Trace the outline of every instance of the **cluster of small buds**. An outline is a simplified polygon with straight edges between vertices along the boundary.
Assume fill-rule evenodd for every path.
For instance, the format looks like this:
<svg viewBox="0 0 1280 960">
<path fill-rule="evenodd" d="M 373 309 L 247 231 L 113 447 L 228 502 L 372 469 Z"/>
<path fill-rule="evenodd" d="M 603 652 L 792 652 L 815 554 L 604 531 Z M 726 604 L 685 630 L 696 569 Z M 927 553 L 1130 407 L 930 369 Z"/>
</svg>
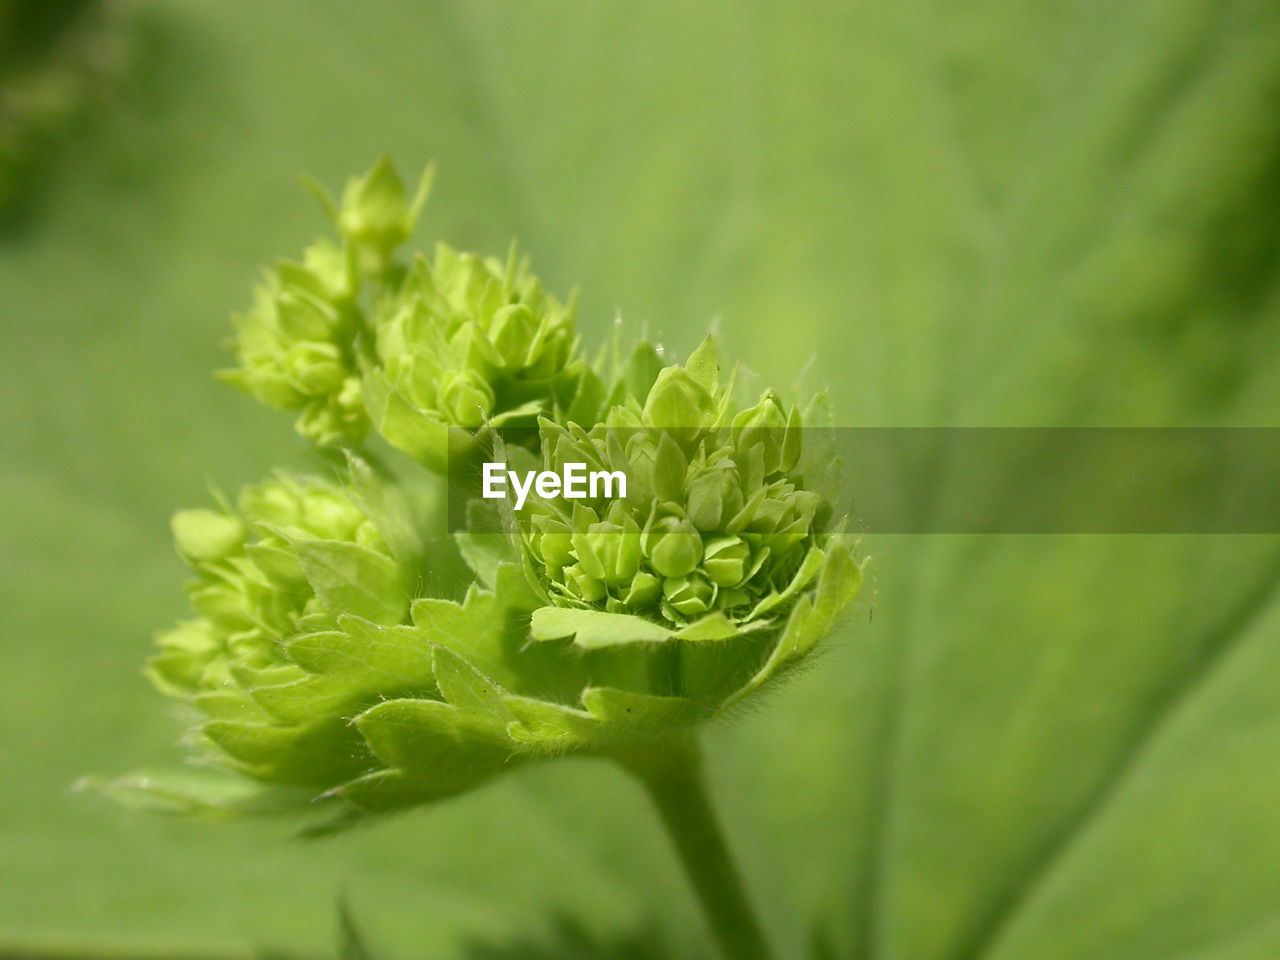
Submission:
<svg viewBox="0 0 1280 960">
<path fill-rule="evenodd" d="M 317 188 L 341 241 L 320 240 L 306 250 L 301 262 L 282 261 L 259 285 L 251 309 L 234 318 L 236 365 L 221 377 L 273 408 L 299 411 L 295 429 L 317 445 L 360 446 L 371 425 L 391 444 L 438 468 L 448 460 L 451 431 L 474 435 L 483 429 L 523 421 L 532 426 L 538 414 L 595 416 L 604 388 L 580 352 L 571 307 L 552 297 L 513 251 L 507 262 L 458 252 L 440 243 L 431 258 L 419 253 L 406 264 L 396 260 L 397 251 L 411 235 L 431 187 L 429 168 L 412 198 L 388 159 L 348 183 L 339 205 Z"/>
<path fill-rule="evenodd" d="M 587 396 L 600 393 L 599 380 L 580 354 L 572 307 L 558 301 L 514 254 L 505 261 L 458 252 L 440 243 L 431 258 L 415 257 L 398 289 L 379 304 L 375 320 L 376 361 L 369 376 L 380 431 L 393 445 L 439 467 L 447 449 L 442 439 L 450 428 L 473 432 L 486 428 L 534 423 L 538 414 L 557 415 Z"/>
<path fill-rule="evenodd" d="M 360 281 L 351 253 L 323 240 L 307 249 L 301 262 L 282 262 L 258 287 L 251 310 L 232 318 L 237 332 L 235 343 L 238 367 L 222 372 L 221 377 L 273 408 L 301 411 L 295 426 L 301 434 L 319 444 L 361 441 L 368 427 L 353 347 L 363 319 L 356 301 Z"/>
<path fill-rule="evenodd" d="M 556 472 L 569 463 L 587 463 L 591 469 L 622 472 L 631 481 L 627 499 L 607 501 L 536 500 L 522 525 L 528 562 L 552 605 L 633 614 L 697 634 L 753 628 L 813 580 L 824 532 L 821 497 L 802 487 L 792 475 L 800 453 L 801 419 L 797 409 L 786 410 L 777 395 L 769 390 L 751 407 L 734 412 L 719 381 L 714 341 L 707 340 L 686 365 L 663 368 L 641 403 L 635 399 L 611 410 L 605 421 L 589 430 L 542 421 L 542 448 L 545 467 Z"/>
<path fill-rule="evenodd" d="M 386 560 L 366 564 L 388 570 L 387 549 L 379 533 L 342 488 L 311 479 L 299 480 L 283 475 L 243 489 L 236 508 L 181 510 L 172 521 L 177 548 L 195 575 L 186 589 L 193 609 L 199 618 L 160 638 L 161 653 L 151 661 L 151 673 L 160 683 L 192 693 L 215 689 L 231 680 L 240 666 L 257 669 L 285 664 L 280 639 L 291 635 L 330 627 L 344 610 L 328 608 L 309 580 L 305 566 L 316 559 L 316 545 L 349 544 L 351 550 Z M 398 588 L 391 577 L 381 577 L 394 593 Z"/>
<path fill-rule="evenodd" d="M 552 297 L 514 256 L 503 262 L 438 247 L 433 256 L 395 260 L 426 194 L 427 177 L 413 200 L 386 161 L 349 185 L 339 206 L 327 200 L 342 244 L 317 243 L 299 263 L 282 263 L 259 291 L 255 308 L 237 320 L 239 367 L 226 376 L 270 406 L 302 411 L 296 425 L 315 445 L 346 448 L 342 482 L 277 477 L 244 490 L 237 505 L 180 512 L 173 522 L 178 551 L 196 574 L 188 590 L 195 618 L 162 635 L 148 671 L 158 687 L 204 712 L 198 738 L 215 758 L 261 785 L 235 808 L 255 809 L 282 790 L 291 805 L 337 804 L 339 821 L 410 807 L 472 788 L 524 761 L 570 753 L 616 757 L 677 738 L 742 701 L 801 661 L 826 636 L 859 587 L 860 567 L 826 500 L 804 482 L 801 415 L 771 391 L 745 406 L 721 377 L 716 345 L 709 339 L 681 365 L 667 365 L 644 343 L 608 376 L 582 359 L 571 307 Z M 627 477 L 625 493 L 602 489 L 572 503 L 534 498 L 518 516 L 468 486 L 475 453 L 504 447 L 510 427 L 525 427 L 510 452 L 559 472 L 570 463 Z M 171 782 L 149 774 L 131 790 L 187 810 L 231 807 L 224 783 Z M 476 523 L 450 536 L 432 526 L 456 500 Z M 374 431 L 390 445 L 371 452 L 361 444 Z M 445 570 L 466 587 L 441 589 Z"/>
<path fill-rule="evenodd" d="M 301 411 L 294 427 L 305 437 L 320 445 L 360 443 L 370 426 L 363 395 L 364 372 L 358 357 L 370 326 L 369 305 L 392 279 L 393 253 L 411 234 L 430 187 L 430 169 L 424 175 L 414 198 L 408 198 L 404 182 L 386 157 L 363 176 L 349 181 L 339 207 L 321 190 L 317 191 L 339 231 L 341 243 L 321 239 L 306 250 L 300 262 L 283 261 L 265 275 L 250 310 L 234 318 L 237 367 L 223 372 L 222 377 L 273 408 Z"/>
</svg>

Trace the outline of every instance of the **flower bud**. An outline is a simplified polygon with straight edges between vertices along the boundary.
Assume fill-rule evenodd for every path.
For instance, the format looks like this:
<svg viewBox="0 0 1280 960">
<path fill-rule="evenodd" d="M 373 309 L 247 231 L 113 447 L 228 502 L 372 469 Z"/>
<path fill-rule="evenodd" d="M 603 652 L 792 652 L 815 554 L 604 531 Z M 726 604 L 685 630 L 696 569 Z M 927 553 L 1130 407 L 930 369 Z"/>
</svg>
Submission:
<svg viewBox="0 0 1280 960">
<path fill-rule="evenodd" d="M 652 495 L 658 499 L 668 501 L 678 501 L 684 496 L 688 464 L 684 452 L 668 432 L 661 431 L 651 470 L 651 485 Z"/>
<path fill-rule="evenodd" d="M 514 369 L 529 366 L 536 358 L 539 344 L 536 338 L 538 331 L 538 322 L 530 308 L 524 304 L 513 304 L 499 309 L 494 315 L 490 328 L 489 339 L 499 355 L 505 368 Z"/>
<path fill-rule="evenodd" d="M 460 427 L 469 436 L 486 426 L 533 425 L 538 414 L 554 414 L 602 391 L 598 378 L 579 355 L 571 310 L 546 293 L 524 263 L 511 259 L 505 262 L 457 252 L 442 244 L 431 259 L 419 255 L 392 296 L 379 303 L 374 320 L 376 361 L 366 375 L 369 410 L 384 439 L 427 464 L 440 468 L 447 462 L 448 430 Z"/>
<path fill-rule="evenodd" d="M 746 451 L 758 445 L 762 450 L 765 476 L 794 469 L 800 454 L 800 424 L 798 410 L 793 410 L 789 417 L 774 391 L 767 391 L 755 406 L 738 414 L 732 424 L 738 449 Z"/>
<path fill-rule="evenodd" d="M 602 578 L 586 564 L 580 562 L 564 569 L 564 575 L 568 584 L 577 598 L 588 603 L 595 603 L 604 599 L 606 595 L 606 586 Z"/>
<path fill-rule="evenodd" d="M 178 550 L 184 558 L 193 563 L 212 562 L 225 559 L 242 546 L 245 535 L 245 527 L 237 518 L 220 512 L 207 509 L 180 510 L 172 519 L 172 528 Z"/>
<path fill-rule="evenodd" d="M 667 516 L 657 519 L 645 531 L 641 539 L 641 546 L 651 565 L 658 574 L 667 578 L 683 577 L 695 569 L 702 557 L 702 541 L 693 525 L 685 519 Z"/>
<path fill-rule="evenodd" d="M 617 609 L 645 610 L 656 604 L 661 590 L 662 582 L 659 578 L 651 573 L 641 570 L 635 574 L 627 588 L 621 592 Z"/>
<path fill-rule="evenodd" d="M 663 586 L 664 606 L 670 618 L 676 621 L 693 619 L 711 610 L 715 597 L 715 588 L 706 578 L 699 574 L 693 573 L 687 576 L 665 580 Z"/>
<path fill-rule="evenodd" d="M 462 371 L 452 375 L 440 392 L 441 408 L 450 423 L 469 428 L 480 427 L 492 409 L 494 400 L 493 390 L 485 380 L 473 371 Z"/>
<path fill-rule="evenodd" d="M 308 341 L 292 344 L 286 351 L 283 364 L 288 377 L 299 385 L 303 394 L 308 395 L 330 394 L 338 391 L 346 380 L 346 370 L 339 351 L 333 344 Z"/>
<path fill-rule="evenodd" d="M 822 497 L 801 488 L 781 467 L 796 460 L 800 435 L 770 392 L 756 406 L 732 418 L 714 341 L 707 339 L 686 366 L 665 368 L 654 377 L 643 409 L 633 397 L 610 409 L 603 423 L 589 431 L 541 420 L 540 434 L 544 468 L 561 474 L 566 463 L 589 464 L 589 468 L 623 472 L 628 478 L 627 498 L 566 509 L 554 500 L 530 504 L 531 520 L 520 520 L 529 569 L 552 606 L 635 616 L 683 636 L 721 639 L 779 616 L 811 579 L 830 538 L 818 516 Z M 588 638 L 612 634 L 603 620 L 586 619 Z M 619 620 L 616 635 L 624 638 L 645 632 L 631 620 Z M 658 421 L 679 424 L 670 428 L 654 426 Z"/>
<path fill-rule="evenodd" d="M 751 550 L 747 543 L 735 536 L 715 538 L 706 544 L 703 567 L 712 581 L 722 587 L 736 586 L 744 579 Z"/>
<path fill-rule="evenodd" d="M 239 367 L 223 373 L 222 378 L 272 407 L 300 411 L 295 426 L 300 433 L 319 444 L 360 441 L 368 426 L 359 381 L 354 368 L 353 341 L 356 322 L 350 300 L 353 280 L 336 277 L 329 249 L 317 254 L 312 247 L 303 264 L 282 263 L 256 292 L 253 309 L 234 318 L 237 333 L 235 347 Z"/>
<path fill-rule="evenodd" d="M 731 462 L 697 471 L 689 482 L 687 494 L 687 511 L 690 521 L 701 531 L 708 533 L 723 532 L 729 522 L 743 508 L 744 500 L 735 466 Z"/>
<path fill-rule="evenodd" d="M 338 227 L 343 236 L 359 250 L 369 272 L 376 272 L 386 266 L 395 250 L 413 233 L 418 213 L 429 191 L 432 171 L 428 168 L 420 183 L 417 195 L 411 202 L 407 195 L 406 186 L 389 157 L 384 156 L 364 175 L 348 182 L 338 214 Z"/>
<path fill-rule="evenodd" d="M 678 429 L 704 428 L 713 425 L 716 412 L 715 400 L 708 391 L 681 367 L 667 367 L 660 372 L 646 399 L 643 411 L 644 420 L 649 426 L 665 429 Z"/>
</svg>

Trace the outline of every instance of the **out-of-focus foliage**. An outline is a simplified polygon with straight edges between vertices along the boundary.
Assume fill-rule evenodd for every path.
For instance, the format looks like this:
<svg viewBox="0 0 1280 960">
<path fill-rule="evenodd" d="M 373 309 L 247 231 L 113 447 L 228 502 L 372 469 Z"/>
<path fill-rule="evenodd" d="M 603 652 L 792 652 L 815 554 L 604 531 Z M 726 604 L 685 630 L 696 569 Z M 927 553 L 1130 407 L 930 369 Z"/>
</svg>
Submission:
<svg viewBox="0 0 1280 960">
<path fill-rule="evenodd" d="M 569 917 L 556 917 L 549 932 L 496 943 L 480 939 L 462 946 L 454 960 L 606 960 L 655 960 L 676 955 L 701 960 L 710 956 L 697 951 L 686 943 L 676 949 L 664 934 L 660 924 L 651 923 L 637 929 L 603 937 L 593 933 L 579 921 Z M 338 960 L 380 960 L 380 951 L 368 942 L 348 907 L 344 904 L 340 906 Z"/>
<path fill-rule="evenodd" d="M 145 87 L 68 156 L 42 219 L 2 253 L 5 547 L 2 850 L 7 871 L 0 930 L 327 947 L 328 903 L 341 879 L 367 897 L 370 935 L 403 956 L 445 957 L 467 936 L 506 940 L 558 907 L 602 931 L 625 929 L 655 906 L 674 929 L 698 929 L 658 832 L 629 784 L 588 767 L 524 771 L 460 804 L 324 846 L 283 847 L 275 830 L 145 825 L 59 792 L 84 769 L 126 769 L 162 753 L 174 729 L 145 709 L 136 658 L 155 621 L 179 614 L 165 520 L 170 503 L 199 502 L 207 464 L 225 487 L 256 478 L 281 459 L 279 423 L 206 378 L 248 270 L 316 233 L 286 188 L 297 168 L 330 183 L 384 149 L 407 165 L 434 156 L 447 186 L 432 203 L 438 233 L 500 256 L 516 234 L 552 290 L 582 282 L 578 324 L 598 339 L 616 308 L 687 349 L 712 314 L 743 361 L 775 382 L 808 358 L 847 421 L 863 424 L 1272 424 L 1280 410 L 1280 301 L 1275 268 L 1280 241 L 1280 12 L 1270 0 L 1050 1 L 650 6 L 611 4 L 223 4 L 139 3 Z M 1170 537 L 872 537 L 874 622 L 773 704 L 767 718 L 715 734 L 713 776 L 782 955 L 802 956 L 814 914 L 829 916 L 838 955 L 887 959 L 1267 960 L 1278 946 L 1280 756 L 1280 550 L 1272 538 Z M 947 467 L 939 463 L 931 496 L 947 496 Z"/>
<path fill-rule="evenodd" d="M 121 18 L 116 0 L 3 0 L 0 4 L 0 210 L 22 199 L 24 170 L 48 158 L 41 156 L 71 121 L 93 105 L 101 106 L 106 99 L 105 92 L 118 77 L 124 62 L 127 43 L 119 24 Z"/>
</svg>

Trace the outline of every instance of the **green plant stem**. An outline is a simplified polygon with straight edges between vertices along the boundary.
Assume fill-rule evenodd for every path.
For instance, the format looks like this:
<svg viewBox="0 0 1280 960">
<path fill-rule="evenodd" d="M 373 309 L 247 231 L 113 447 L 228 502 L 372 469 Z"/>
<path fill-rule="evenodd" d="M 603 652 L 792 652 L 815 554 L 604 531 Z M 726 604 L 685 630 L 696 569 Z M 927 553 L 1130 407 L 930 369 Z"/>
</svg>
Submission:
<svg viewBox="0 0 1280 960">
<path fill-rule="evenodd" d="M 717 817 L 711 805 L 704 780 L 700 750 L 692 740 L 673 745 L 648 748 L 616 757 L 622 766 L 640 779 L 652 800 L 671 839 L 716 940 L 726 960 L 770 960 L 772 955 L 732 857 Z"/>
</svg>

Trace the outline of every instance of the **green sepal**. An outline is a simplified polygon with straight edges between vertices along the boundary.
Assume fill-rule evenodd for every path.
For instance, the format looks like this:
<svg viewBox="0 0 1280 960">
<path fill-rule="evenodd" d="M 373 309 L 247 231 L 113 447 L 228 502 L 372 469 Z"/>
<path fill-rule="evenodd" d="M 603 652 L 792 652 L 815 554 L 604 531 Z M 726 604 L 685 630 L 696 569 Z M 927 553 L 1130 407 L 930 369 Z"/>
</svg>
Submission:
<svg viewBox="0 0 1280 960">
<path fill-rule="evenodd" d="M 643 412 L 644 422 L 650 427 L 679 430 L 708 428 L 714 425 L 717 417 L 718 405 L 710 392 L 683 367 L 671 366 L 661 370 L 645 401 Z"/>
<path fill-rule="evenodd" d="M 415 627 L 426 642 L 453 651 L 486 675 L 508 687 L 521 681 L 521 673 L 513 661 L 527 641 L 527 617 L 537 603 L 523 571 L 511 564 L 502 564 L 497 569 L 495 590 L 486 590 L 473 586 L 467 593 L 462 603 L 436 598 L 421 598 L 412 603 L 411 614 Z"/>
<path fill-rule="evenodd" d="M 249 690 L 255 701 L 277 718 L 289 722 L 300 723 L 342 713 L 379 695 L 432 692 L 435 688 L 430 647 L 413 628 L 405 626 L 382 626 L 347 615 L 339 619 L 340 630 L 305 635 L 285 643 L 285 655 L 311 674 L 287 684 L 254 687 Z"/>
<path fill-rule="evenodd" d="M 755 619 L 763 616 L 787 602 L 811 584 L 815 578 L 819 576 L 826 558 L 826 553 L 821 548 L 813 547 L 806 554 L 800 566 L 784 589 L 770 594 L 764 598 L 752 609 L 748 619 Z M 855 580 L 854 589 L 856 593 L 857 584 Z"/>
<path fill-rule="evenodd" d="M 706 707 L 688 699 L 639 693 L 604 687 L 589 687 L 582 694 L 582 709 L 525 697 L 507 697 L 505 702 L 516 719 L 508 728 L 510 737 L 535 749 L 554 752 L 607 749 L 610 745 L 648 740 L 662 740 L 710 715 Z"/>
<path fill-rule="evenodd" d="M 726 707 L 739 702 L 767 683 L 775 680 L 812 650 L 831 630 L 837 618 L 857 593 L 861 585 L 862 567 L 854 560 L 855 538 L 844 534 L 834 534 L 829 541 L 824 563 L 816 589 L 801 595 L 792 609 L 777 642 L 765 663 L 750 680 L 728 698 Z"/>
<path fill-rule="evenodd" d="M 408 608 L 409 600 L 398 565 L 386 556 L 349 541 L 298 538 L 293 541 L 307 581 L 326 608 L 352 614 L 377 623 L 395 623 L 402 619 Z"/>
<path fill-rule="evenodd" d="M 435 700 L 406 699 L 383 702 L 356 717 L 353 723 L 377 758 L 389 768 L 356 778 L 331 791 L 364 810 L 379 812 L 441 799 L 476 787 L 511 765 L 513 750 L 503 722 L 490 713 L 463 709 Z"/>
<path fill-rule="evenodd" d="M 567 607 L 543 606 L 532 613 L 531 634 L 534 640 L 547 641 L 572 637 L 576 646 L 586 650 L 637 643 L 654 643 L 666 641 L 672 636 L 672 631 L 656 623 L 633 615 Z"/>
<path fill-rule="evenodd" d="M 502 699 L 508 693 L 495 681 L 483 674 L 464 658 L 445 647 L 435 647 L 433 651 L 433 671 L 438 688 L 448 703 L 461 709 L 485 711 L 493 714 L 505 722 L 512 718 Z"/>
<path fill-rule="evenodd" d="M 706 718 L 709 713 L 705 707 L 691 700 L 681 697 L 653 695 L 603 687 L 592 687 L 583 692 L 582 702 L 587 711 L 601 723 L 609 727 L 611 737 L 646 738 L 667 736 L 673 728 L 686 727 Z"/>
<path fill-rule="evenodd" d="M 635 346 L 628 358 L 616 375 L 608 396 L 607 407 L 621 407 L 629 399 L 639 402 L 647 396 L 664 364 L 654 347 L 645 340 Z"/>
<path fill-rule="evenodd" d="M 451 447 L 451 428 L 439 417 L 419 409 L 399 390 L 388 383 L 382 369 L 370 366 L 364 372 L 362 381 L 368 413 L 375 429 L 388 443 L 434 471 L 443 474 L 447 472 Z"/>
<path fill-rule="evenodd" d="M 735 623 L 720 611 L 714 611 L 675 633 L 678 639 L 690 641 L 713 641 L 726 640 L 745 632 L 759 628 L 766 625 L 758 622 Z"/>
<path fill-rule="evenodd" d="M 701 385 L 713 397 L 719 390 L 720 362 L 718 345 L 714 336 L 706 336 L 684 362 L 684 368 L 692 379 Z"/>
<path fill-rule="evenodd" d="M 225 819 L 245 816 L 282 815 L 295 813 L 316 799 L 312 789 L 270 786 L 240 777 L 217 772 L 174 769 L 154 771 L 145 770 L 106 780 L 90 777 L 77 783 L 77 789 L 94 791 L 123 806 L 142 811 L 196 818 Z"/>
<path fill-rule="evenodd" d="M 370 758 L 360 739 L 342 718 L 334 717 L 306 725 L 285 725 L 216 720 L 205 724 L 200 731 L 230 758 L 238 769 L 253 778 L 287 785 L 323 787 L 351 778 L 369 766 Z"/>
</svg>

